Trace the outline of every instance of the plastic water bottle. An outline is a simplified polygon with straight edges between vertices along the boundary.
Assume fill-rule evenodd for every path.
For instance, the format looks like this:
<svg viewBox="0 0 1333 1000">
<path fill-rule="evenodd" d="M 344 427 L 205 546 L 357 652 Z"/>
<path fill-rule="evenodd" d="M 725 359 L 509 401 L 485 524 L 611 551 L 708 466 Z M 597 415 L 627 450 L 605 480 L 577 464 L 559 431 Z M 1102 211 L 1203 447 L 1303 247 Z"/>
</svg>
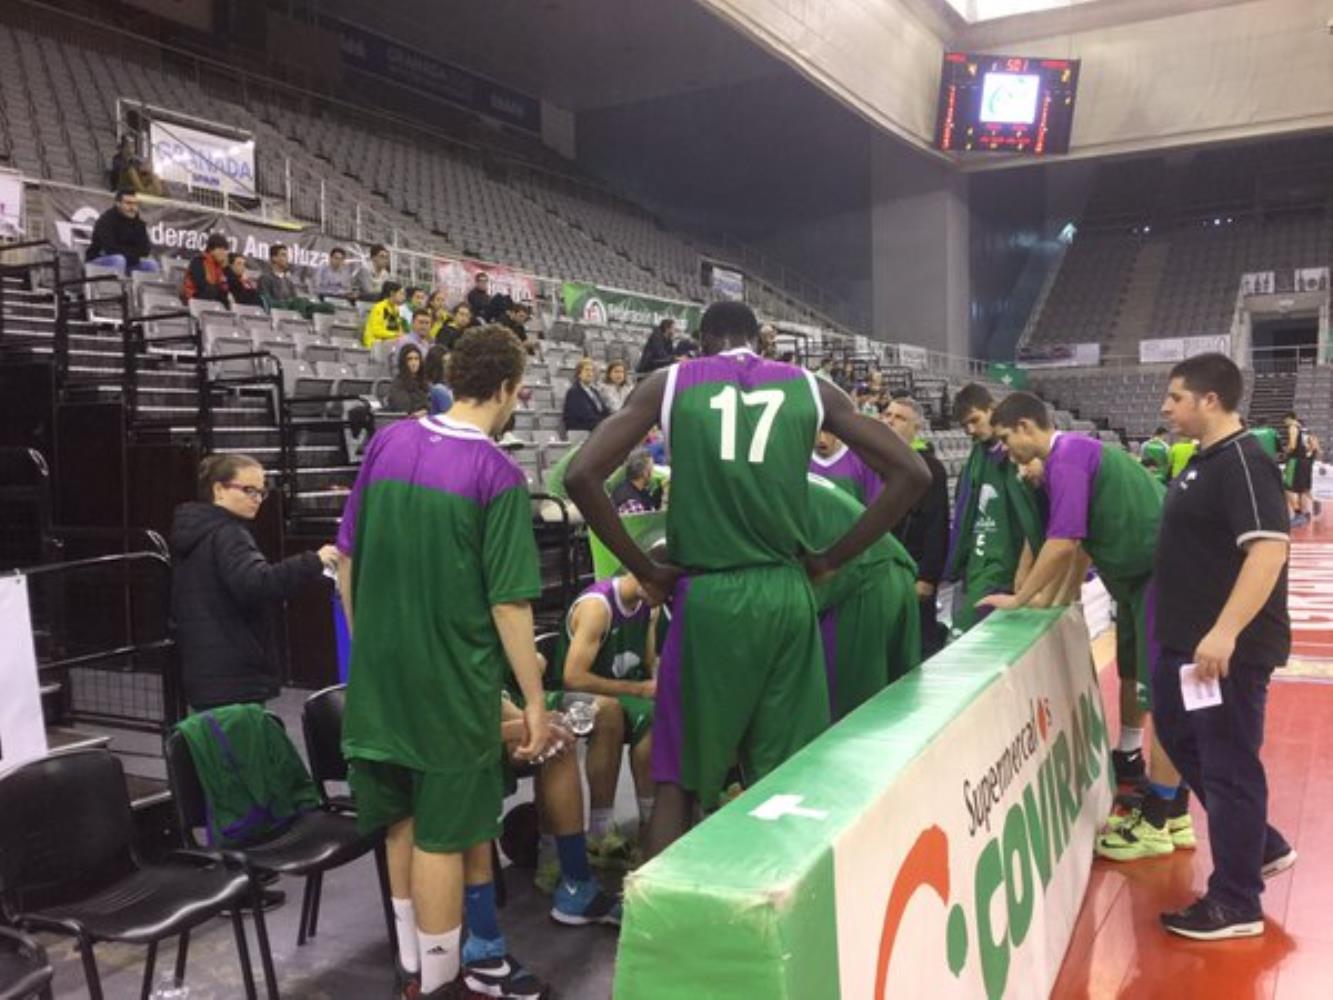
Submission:
<svg viewBox="0 0 1333 1000">
<path fill-rule="evenodd" d="M 587 700 L 578 700 L 570 703 L 561 715 L 565 727 L 576 737 L 587 737 L 594 728 L 597 705 L 595 701 Z"/>
<path fill-rule="evenodd" d="M 168 975 L 161 980 L 156 988 L 150 995 L 149 1000 L 190 1000 L 190 991 L 188 985 L 184 984 L 176 985 L 173 975 Z"/>
</svg>

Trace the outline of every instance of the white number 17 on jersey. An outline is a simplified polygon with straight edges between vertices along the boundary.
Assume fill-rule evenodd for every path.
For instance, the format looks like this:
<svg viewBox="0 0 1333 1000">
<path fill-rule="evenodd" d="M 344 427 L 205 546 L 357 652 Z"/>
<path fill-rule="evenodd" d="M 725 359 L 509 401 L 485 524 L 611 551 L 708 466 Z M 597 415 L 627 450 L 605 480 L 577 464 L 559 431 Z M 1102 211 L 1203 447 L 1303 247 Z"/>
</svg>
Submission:
<svg viewBox="0 0 1333 1000">
<path fill-rule="evenodd" d="M 745 407 L 760 406 L 764 408 L 760 416 L 751 441 L 748 456 L 749 463 L 762 463 L 776 415 L 784 400 L 784 393 L 777 389 L 762 389 L 742 394 L 733 386 L 726 386 L 708 401 L 710 408 L 721 411 L 721 431 L 720 458 L 724 461 L 736 461 L 737 411 L 737 397 Z"/>
</svg>

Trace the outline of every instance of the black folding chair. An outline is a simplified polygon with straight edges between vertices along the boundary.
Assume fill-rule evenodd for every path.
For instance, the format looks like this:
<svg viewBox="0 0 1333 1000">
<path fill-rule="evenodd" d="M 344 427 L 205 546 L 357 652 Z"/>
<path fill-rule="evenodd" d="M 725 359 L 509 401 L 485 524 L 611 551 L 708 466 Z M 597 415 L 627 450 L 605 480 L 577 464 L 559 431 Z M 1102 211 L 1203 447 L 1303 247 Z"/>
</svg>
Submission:
<svg viewBox="0 0 1333 1000">
<path fill-rule="evenodd" d="M 358 832 L 355 818 L 326 802 L 319 809 L 299 815 L 277 834 L 233 851 L 258 876 L 286 875 L 306 878 L 297 942 L 299 946 L 315 933 L 323 873 L 349 863 L 372 851 L 376 857 L 391 943 L 396 948 L 392 911 L 388 903 L 388 886 L 382 834 L 363 836 Z M 166 739 L 164 752 L 173 799 L 183 841 L 187 847 L 198 847 L 194 831 L 207 826 L 206 799 L 187 743 L 179 731 L 172 731 Z M 280 719 L 273 722 L 281 728 Z"/>
<path fill-rule="evenodd" d="M 346 700 L 346 684 L 338 684 L 321 690 L 307 697 L 302 710 L 302 726 L 311 774 L 324 808 L 340 813 L 355 814 L 355 806 L 350 794 L 330 793 L 329 783 L 346 783 L 349 770 L 341 749 L 342 723 Z M 375 844 L 375 857 L 382 888 L 382 900 L 392 948 L 397 955 L 396 923 L 390 901 L 386 850 L 381 837 Z M 316 933 L 322 888 L 322 879 L 316 880 L 308 934 L 313 937 Z"/>
<path fill-rule="evenodd" d="M 43 948 L 33 939 L 11 928 L 0 925 L 0 1000 L 27 1000 L 31 998 L 52 999 L 51 985 L 53 971 Z"/>
<path fill-rule="evenodd" d="M 143 865 L 133 850 L 134 823 L 120 760 L 105 750 L 93 749 L 59 754 L 24 764 L 0 778 L 0 872 L 0 907 L 6 920 L 24 929 L 48 931 L 76 937 L 91 1000 L 104 1000 L 93 946 L 105 940 L 147 945 L 142 994 L 147 999 L 152 987 L 158 942 L 178 936 L 175 981 L 184 981 L 190 929 L 230 909 L 247 999 L 258 997 L 240 908 L 251 905 L 270 1000 L 278 996 L 258 887 L 238 857 L 224 853 L 176 851 L 165 864 Z"/>
</svg>

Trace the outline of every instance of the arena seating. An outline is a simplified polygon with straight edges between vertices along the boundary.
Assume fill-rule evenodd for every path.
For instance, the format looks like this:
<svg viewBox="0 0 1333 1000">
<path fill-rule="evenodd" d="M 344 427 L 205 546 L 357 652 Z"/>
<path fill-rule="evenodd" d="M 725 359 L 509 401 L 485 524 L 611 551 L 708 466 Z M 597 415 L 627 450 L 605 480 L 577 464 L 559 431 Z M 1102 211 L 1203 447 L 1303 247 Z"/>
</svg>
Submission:
<svg viewBox="0 0 1333 1000">
<path fill-rule="evenodd" d="M 288 208 L 296 220 L 321 223 L 336 238 L 391 241 L 428 253 L 465 254 L 556 278 L 584 280 L 657 296 L 710 301 L 713 293 L 701 285 L 697 266 L 701 248 L 665 230 L 641 209 L 614 196 L 589 178 L 573 177 L 574 165 L 565 163 L 564 176 L 550 173 L 550 155 L 538 169 L 412 126 L 354 112 L 347 106 L 319 108 L 286 95 L 251 87 L 240 106 L 241 92 L 220 79 L 203 79 L 175 70 L 151 49 L 109 48 L 104 40 L 75 29 L 57 38 L 0 21 L 0 160 L 32 176 L 103 189 L 117 134 L 115 97 L 137 100 L 252 131 L 256 137 L 257 195 Z M 828 321 L 786 292 L 752 282 L 770 316 L 824 325 Z M 38 114 L 36 109 L 55 107 L 58 115 Z"/>
</svg>

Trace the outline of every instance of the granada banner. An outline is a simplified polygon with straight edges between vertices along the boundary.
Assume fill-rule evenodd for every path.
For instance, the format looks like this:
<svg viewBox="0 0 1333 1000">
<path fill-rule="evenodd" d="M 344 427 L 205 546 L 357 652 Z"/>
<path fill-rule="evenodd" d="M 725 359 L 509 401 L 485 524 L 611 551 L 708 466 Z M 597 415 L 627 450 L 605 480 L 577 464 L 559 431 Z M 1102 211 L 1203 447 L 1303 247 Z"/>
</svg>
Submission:
<svg viewBox="0 0 1333 1000">
<path fill-rule="evenodd" d="M 445 291 L 446 301 L 450 307 L 464 299 L 473 286 L 478 272 L 489 275 L 489 290 L 492 295 L 506 294 L 517 302 L 523 302 L 531 305 L 538 300 L 540 292 L 538 279 L 534 276 L 505 266 L 472 260 L 461 260 L 438 258 L 435 265 L 436 277 L 436 287 Z"/>
<path fill-rule="evenodd" d="M 677 301 L 660 299 L 635 293 L 603 288 L 586 283 L 564 282 L 562 286 L 562 302 L 566 314 L 577 322 L 595 325 L 615 324 L 647 327 L 654 326 L 663 319 L 672 318 L 679 333 L 689 333 L 698 329 L 702 308 L 698 305 Z"/>
<path fill-rule="evenodd" d="M 0 170 L 0 237 L 11 239 L 21 238 L 23 231 L 23 201 L 24 191 L 21 173 L 10 171 Z"/>
<path fill-rule="evenodd" d="M 289 247 L 293 268 L 315 268 L 327 263 L 329 251 L 337 245 L 347 251 L 349 263 L 357 265 L 367 262 L 367 248 L 352 240 L 339 240 L 315 230 L 229 214 L 181 202 L 165 201 L 140 195 L 140 214 L 147 226 L 155 253 L 186 258 L 202 251 L 210 233 L 221 232 L 228 236 L 233 251 L 266 263 L 269 246 L 277 241 Z M 60 248 L 84 255 L 97 217 L 114 203 L 110 193 L 43 185 L 45 232 Z"/>
<path fill-rule="evenodd" d="M 1046 998 L 1058 973 L 1088 884 L 1096 832 L 1110 811 L 1113 792 L 1105 721 L 1084 620 L 1076 609 L 998 613 L 853 714 L 627 879 L 614 993 L 618 1000 L 840 1000 Z"/>
<path fill-rule="evenodd" d="M 183 185 L 192 189 L 201 188 L 250 199 L 257 198 L 254 158 L 255 144 L 252 138 L 242 138 L 190 127 L 167 120 L 152 118 L 149 123 L 152 169 L 162 180 Z"/>
<path fill-rule="evenodd" d="M 0 700 L 0 773 L 26 761 L 47 755 L 47 743 L 42 711 L 30 613 L 26 575 L 16 574 L 0 580 L 0 689 L 6 693 Z"/>
</svg>

